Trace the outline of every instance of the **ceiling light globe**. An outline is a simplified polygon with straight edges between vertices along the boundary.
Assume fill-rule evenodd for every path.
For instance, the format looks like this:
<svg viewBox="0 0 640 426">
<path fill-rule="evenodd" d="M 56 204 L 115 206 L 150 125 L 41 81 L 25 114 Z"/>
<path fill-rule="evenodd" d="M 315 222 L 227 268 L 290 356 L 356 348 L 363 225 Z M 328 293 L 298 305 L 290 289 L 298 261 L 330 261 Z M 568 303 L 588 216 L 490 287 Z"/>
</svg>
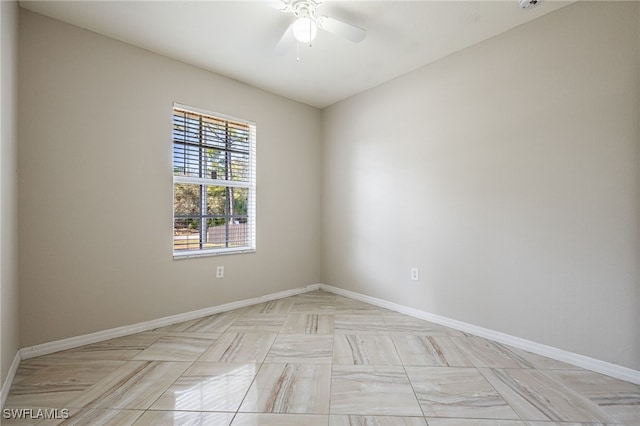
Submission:
<svg viewBox="0 0 640 426">
<path fill-rule="evenodd" d="M 307 17 L 300 17 L 293 23 L 292 28 L 293 34 L 296 40 L 303 43 L 307 43 L 312 41 L 316 37 L 317 31 L 317 26 L 315 22 L 311 19 Z"/>
</svg>

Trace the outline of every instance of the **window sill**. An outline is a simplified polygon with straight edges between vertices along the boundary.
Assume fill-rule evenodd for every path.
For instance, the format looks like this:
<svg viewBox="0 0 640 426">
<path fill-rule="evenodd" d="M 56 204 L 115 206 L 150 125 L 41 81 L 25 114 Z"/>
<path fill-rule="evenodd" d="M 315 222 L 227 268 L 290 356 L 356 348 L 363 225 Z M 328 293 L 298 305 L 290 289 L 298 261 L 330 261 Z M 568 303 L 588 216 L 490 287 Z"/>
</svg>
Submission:
<svg viewBox="0 0 640 426">
<path fill-rule="evenodd" d="M 194 258 L 204 257 L 221 256 L 239 254 L 252 253 L 256 252 L 256 248 L 250 248 L 245 247 L 236 249 L 214 250 L 201 250 L 178 252 L 173 252 L 173 259 L 176 260 Z"/>
</svg>

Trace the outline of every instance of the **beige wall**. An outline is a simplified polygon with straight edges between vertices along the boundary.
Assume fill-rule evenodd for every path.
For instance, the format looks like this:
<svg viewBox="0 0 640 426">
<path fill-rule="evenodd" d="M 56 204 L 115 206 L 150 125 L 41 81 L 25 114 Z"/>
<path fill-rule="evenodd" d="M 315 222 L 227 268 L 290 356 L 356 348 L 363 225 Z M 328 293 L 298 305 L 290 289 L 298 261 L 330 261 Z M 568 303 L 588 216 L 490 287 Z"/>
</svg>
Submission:
<svg viewBox="0 0 640 426">
<path fill-rule="evenodd" d="M 579 2 L 324 110 L 323 185 L 323 265 L 326 283 L 631 368 L 640 369 L 639 315 L 640 135 L 638 124 L 640 93 L 638 2 Z M 409 268 L 420 267 L 420 281 L 409 281 Z"/>
<path fill-rule="evenodd" d="M 0 1 L 0 101 L 0 226 L 0 385 L 4 384 L 10 366 L 18 350 L 18 264 L 17 249 L 18 245 L 17 218 L 17 103 L 18 29 L 18 5 L 16 1 Z"/>
<path fill-rule="evenodd" d="M 140 49 L 22 10 L 20 14 L 19 117 L 20 346 L 27 346 L 325 281 L 330 284 L 633 368 L 640 368 L 640 341 L 634 324 L 640 326 L 640 128 L 640 11 L 637 3 L 580 2 L 336 105 L 323 112 Z M 170 111 L 174 101 L 258 122 L 258 253 L 174 261 L 171 257 L 171 190 Z M 6 286 L 3 266 L 2 297 L 2 375 L 6 372 L 5 352 L 15 353 L 17 285 Z M 14 259 L 3 248 L 16 244 L 16 236 L 5 236 L 5 221 L 15 213 L 5 201 L 15 184 L 5 191 L 5 158 L 2 154 L 2 261 Z M 419 283 L 408 280 L 412 265 L 422 270 Z M 3 1 L 3 88 L 5 83 L 5 10 Z M 227 267 L 224 280 L 213 279 L 216 264 Z M 3 149 L 5 145 L 5 97 L 3 92 Z"/>
<path fill-rule="evenodd" d="M 19 145 L 20 275 L 20 346 L 26 346 L 222 304 L 320 282 L 319 209 L 320 111 L 184 64 L 21 9 L 20 20 Z M 172 260 L 171 107 L 173 101 L 257 122 L 257 253 L 251 254 Z M 225 279 L 215 280 L 215 265 L 225 265 Z"/>
</svg>

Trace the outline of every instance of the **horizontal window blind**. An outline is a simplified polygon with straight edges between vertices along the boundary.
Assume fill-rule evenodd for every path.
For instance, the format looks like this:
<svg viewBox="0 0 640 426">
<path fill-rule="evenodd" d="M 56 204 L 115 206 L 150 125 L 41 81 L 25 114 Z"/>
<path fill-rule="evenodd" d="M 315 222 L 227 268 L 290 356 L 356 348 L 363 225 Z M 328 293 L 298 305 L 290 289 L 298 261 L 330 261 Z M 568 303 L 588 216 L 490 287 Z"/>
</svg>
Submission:
<svg viewBox="0 0 640 426">
<path fill-rule="evenodd" d="M 173 164 L 174 186 L 174 256 L 181 256 L 228 253 L 255 249 L 255 124 L 249 123 L 174 104 L 173 113 Z"/>
</svg>

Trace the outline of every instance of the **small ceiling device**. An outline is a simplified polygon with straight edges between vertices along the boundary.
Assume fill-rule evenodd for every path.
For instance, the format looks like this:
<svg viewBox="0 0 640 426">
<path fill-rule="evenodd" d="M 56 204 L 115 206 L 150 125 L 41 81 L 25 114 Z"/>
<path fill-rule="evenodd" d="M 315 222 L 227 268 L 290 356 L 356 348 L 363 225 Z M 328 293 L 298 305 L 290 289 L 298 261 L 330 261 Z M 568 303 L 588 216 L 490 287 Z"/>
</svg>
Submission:
<svg viewBox="0 0 640 426">
<path fill-rule="evenodd" d="M 528 9 L 532 8 L 538 4 L 539 2 L 539 0 L 518 0 L 519 4 L 522 9 Z"/>
<path fill-rule="evenodd" d="M 334 18 L 317 14 L 317 9 L 321 4 L 322 0 L 281 0 L 277 8 L 283 12 L 290 13 L 295 16 L 295 20 L 291 23 L 282 36 L 275 49 L 276 54 L 283 55 L 294 45 L 296 41 L 303 43 L 310 43 L 316 38 L 318 28 L 356 43 L 361 42 L 366 36 L 366 30 Z"/>
</svg>

